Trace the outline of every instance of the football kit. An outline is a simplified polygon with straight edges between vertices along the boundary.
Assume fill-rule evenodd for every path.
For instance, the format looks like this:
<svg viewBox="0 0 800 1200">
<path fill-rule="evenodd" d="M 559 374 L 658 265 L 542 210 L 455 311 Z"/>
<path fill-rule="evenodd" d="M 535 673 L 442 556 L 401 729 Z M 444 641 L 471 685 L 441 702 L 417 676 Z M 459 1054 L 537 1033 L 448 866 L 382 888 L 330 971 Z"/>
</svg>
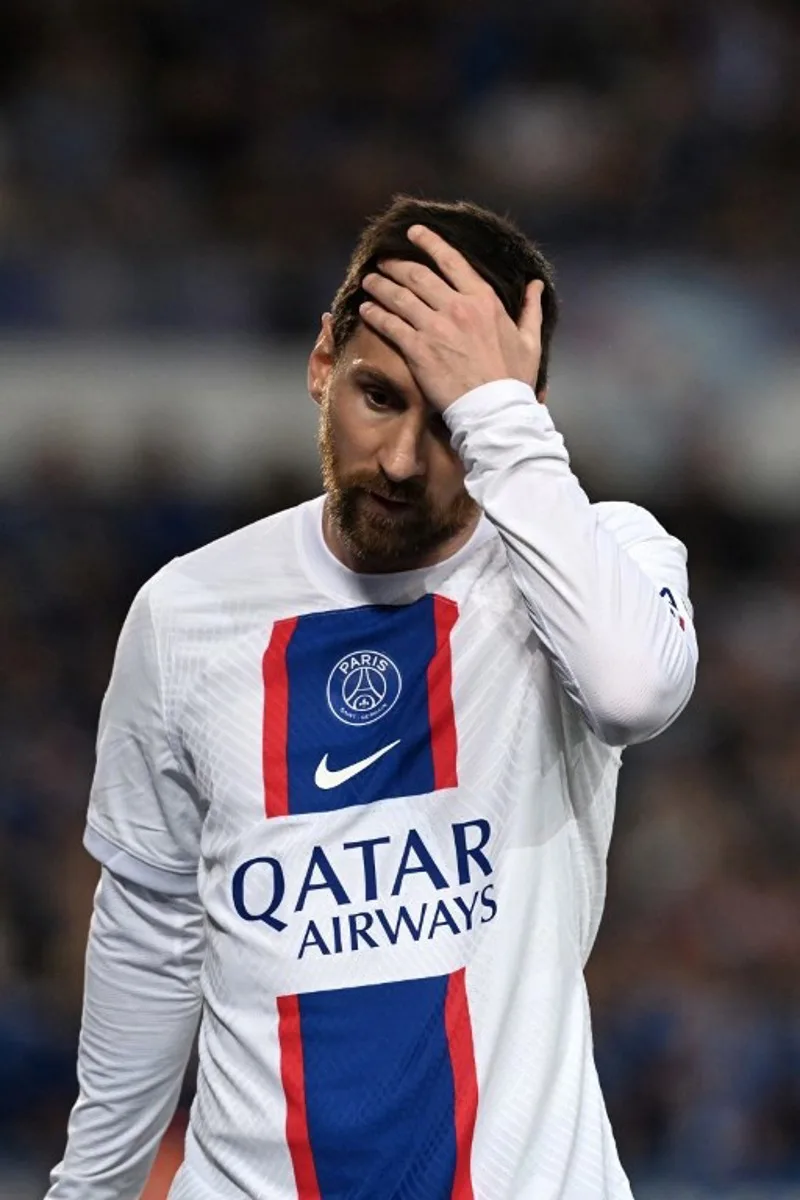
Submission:
<svg viewBox="0 0 800 1200">
<path fill-rule="evenodd" d="M 123 629 L 101 718 L 85 845 L 105 867 L 93 924 L 79 1067 L 81 1092 L 49 1196 L 57 1200 L 136 1197 L 174 1102 L 200 1008 L 198 1077 L 182 1166 L 169 1195 L 175 1200 L 628 1200 L 631 1191 L 618 1157 L 595 1070 L 584 970 L 601 915 L 621 746 L 653 736 L 675 719 L 691 695 L 696 661 L 684 548 L 645 510 L 626 503 L 591 504 L 571 470 L 563 440 L 528 386 L 508 379 L 470 392 L 443 414 L 483 515 L 467 545 L 436 566 L 378 576 L 352 572 L 330 552 L 323 537 L 323 497 L 270 517 L 168 564 L 139 592 Z M 125 972 L 135 970 L 152 985 L 131 984 L 124 1016 Z M 165 1047 L 148 1051 L 147 1022 Z"/>
</svg>

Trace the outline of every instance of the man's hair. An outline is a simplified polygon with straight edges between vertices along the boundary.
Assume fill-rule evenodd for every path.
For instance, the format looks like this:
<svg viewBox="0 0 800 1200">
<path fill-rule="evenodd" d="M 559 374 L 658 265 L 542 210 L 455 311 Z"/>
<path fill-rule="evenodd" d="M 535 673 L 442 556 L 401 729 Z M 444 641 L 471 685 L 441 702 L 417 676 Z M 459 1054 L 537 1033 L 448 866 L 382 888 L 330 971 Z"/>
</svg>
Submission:
<svg viewBox="0 0 800 1200">
<path fill-rule="evenodd" d="M 385 212 L 371 220 L 363 231 L 351 258 L 345 277 L 332 302 L 332 334 L 337 357 L 360 322 L 359 306 L 368 296 L 362 287 L 363 276 L 377 269 L 378 261 L 391 258 L 422 262 L 441 276 L 442 272 L 428 255 L 407 238 L 407 231 L 413 224 L 423 224 L 435 231 L 460 252 L 481 277 L 490 284 L 513 320 L 518 322 L 523 309 L 527 284 L 534 280 L 543 280 L 542 306 L 541 357 L 535 388 L 538 394 L 547 384 L 550 345 L 558 314 L 558 298 L 555 290 L 553 268 L 538 248 L 510 220 L 472 203 L 463 201 L 453 203 L 425 200 L 399 194 Z"/>
</svg>

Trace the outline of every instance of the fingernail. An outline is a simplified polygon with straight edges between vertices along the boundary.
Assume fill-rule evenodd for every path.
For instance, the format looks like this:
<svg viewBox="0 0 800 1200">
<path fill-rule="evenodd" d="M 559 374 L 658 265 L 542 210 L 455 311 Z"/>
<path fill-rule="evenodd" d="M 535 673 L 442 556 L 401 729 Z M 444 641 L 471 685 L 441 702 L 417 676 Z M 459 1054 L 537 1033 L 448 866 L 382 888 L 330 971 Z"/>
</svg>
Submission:
<svg viewBox="0 0 800 1200">
<path fill-rule="evenodd" d="M 415 239 L 419 237 L 424 231 L 424 227 L 420 225 L 416 224 L 410 227 L 408 231 L 408 237 L 411 239 Z"/>
</svg>

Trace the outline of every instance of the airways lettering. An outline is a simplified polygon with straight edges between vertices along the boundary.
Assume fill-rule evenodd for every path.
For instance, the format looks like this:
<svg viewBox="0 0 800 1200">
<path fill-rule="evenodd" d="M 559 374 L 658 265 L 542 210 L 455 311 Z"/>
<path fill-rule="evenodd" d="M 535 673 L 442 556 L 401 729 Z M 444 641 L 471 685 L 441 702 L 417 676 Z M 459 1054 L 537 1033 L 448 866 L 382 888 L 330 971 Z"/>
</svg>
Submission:
<svg viewBox="0 0 800 1200">
<path fill-rule="evenodd" d="M 451 902 L 440 898 L 433 907 L 425 902 L 412 909 L 402 904 L 392 916 L 381 907 L 372 912 L 349 913 L 346 918 L 335 914 L 328 922 L 310 920 L 304 932 L 297 957 L 302 960 L 307 954 L 314 953 L 323 957 L 413 942 L 428 941 L 442 934 L 459 935 L 473 929 L 473 915 L 480 914 L 475 924 L 488 924 L 495 918 L 497 910 L 493 884 L 489 883 L 474 892 L 468 902 L 457 896 Z"/>
</svg>

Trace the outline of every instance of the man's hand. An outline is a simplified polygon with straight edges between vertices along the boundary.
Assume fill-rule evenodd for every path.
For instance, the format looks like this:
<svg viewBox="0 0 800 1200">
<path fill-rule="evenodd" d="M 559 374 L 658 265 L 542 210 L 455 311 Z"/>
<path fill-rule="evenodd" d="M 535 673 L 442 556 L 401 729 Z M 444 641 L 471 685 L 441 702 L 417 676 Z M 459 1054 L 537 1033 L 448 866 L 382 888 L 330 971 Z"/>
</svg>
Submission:
<svg viewBox="0 0 800 1200">
<path fill-rule="evenodd" d="M 409 239 L 428 254 L 442 270 L 445 280 L 423 264 L 402 260 L 389 260 L 379 263 L 380 273 L 367 274 L 362 286 L 374 299 L 360 305 L 360 315 L 367 325 L 394 344 L 407 362 L 425 398 L 441 412 L 457 399 L 479 385 L 510 377 L 534 385 L 541 356 L 541 280 L 528 284 L 525 303 L 518 325 L 509 317 L 495 291 L 450 244 L 432 230 L 418 224 L 408 230 Z"/>
</svg>

